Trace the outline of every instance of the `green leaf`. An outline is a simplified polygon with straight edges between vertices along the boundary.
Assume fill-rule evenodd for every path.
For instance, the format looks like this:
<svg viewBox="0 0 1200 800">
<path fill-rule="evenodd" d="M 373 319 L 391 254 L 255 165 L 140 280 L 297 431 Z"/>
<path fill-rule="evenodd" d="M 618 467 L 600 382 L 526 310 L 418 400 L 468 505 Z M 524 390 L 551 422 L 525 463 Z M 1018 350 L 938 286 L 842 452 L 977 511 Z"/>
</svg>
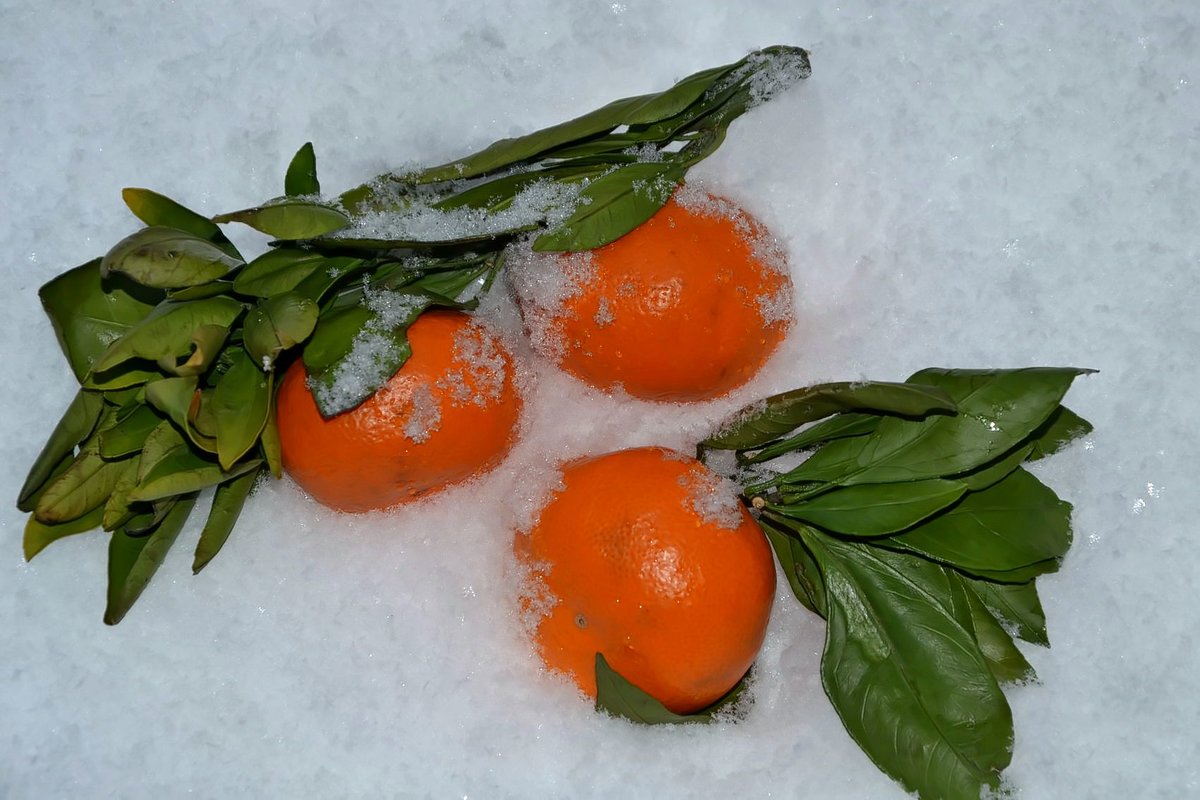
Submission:
<svg viewBox="0 0 1200 800">
<path fill-rule="evenodd" d="M 920 480 L 957 474 L 976 468 L 1006 452 L 1028 437 L 1050 416 L 1076 376 L 1088 371 L 1071 368 L 1031 368 L 1014 370 L 923 370 L 910 377 L 909 382 L 936 386 L 946 392 L 958 407 L 958 413 L 950 416 L 932 416 L 916 422 L 888 416 L 869 437 L 837 440 L 828 444 L 787 475 L 788 482 L 833 482 L 843 485 Z"/>
<path fill-rule="evenodd" d="M 50 482 L 38 498 L 34 513 L 39 521 L 48 525 L 59 524 L 76 519 L 101 506 L 111 493 L 125 466 L 121 461 L 107 461 L 100 457 L 98 439 L 92 439 L 82 450 L 69 468 Z"/>
<path fill-rule="evenodd" d="M 77 379 L 82 383 L 88 375 L 94 361 L 116 340 L 149 315 L 161 298 L 161 293 L 141 287 L 121 276 L 101 279 L 99 258 L 57 276 L 40 288 L 39 296 L 54 329 L 60 345 Z"/>
<path fill-rule="evenodd" d="M 739 463 L 752 464 L 765 462 L 784 454 L 808 448 L 832 440 L 865 435 L 873 432 L 879 423 L 880 417 L 874 414 L 843 412 L 833 417 L 812 425 L 790 437 L 772 442 L 751 455 L 744 456 L 739 452 Z"/>
<path fill-rule="evenodd" d="M 1026 443 L 1018 446 L 1008 453 L 992 462 L 965 473 L 955 476 L 954 480 L 963 483 L 970 491 L 980 491 L 993 485 L 1008 476 L 1026 460 L 1034 447 L 1033 443 Z"/>
<path fill-rule="evenodd" d="M 248 313 L 243 330 L 244 346 L 260 370 L 271 369 L 280 354 L 306 340 L 312 333 L 318 321 L 319 309 L 315 302 L 295 292 L 288 292 L 262 301 Z"/>
<path fill-rule="evenodd" d="M 748 449 L 761 447 L 807 423 L 844 411 L 862 411 L 874 413 L 921 417 L 937 412 L 955 412 L 955 402 L 941 388 L 907 383 L 869 382 L 840 382 L 816 385 L 775 395 L 745 407 L 715 434 L 704 441 L 703 446 L 716 449 Z"/>
<path fill-rule="evenodd" d="M 150 226 L 130 235 L 113 246 L 101 261 L 101 276 L 106 277 L 114 273 L 123 273 L 142 285 L 154 288 L 167 289 L 195 286 L 208 283 L 222 277 L 232 269 L 242 265 L 242 260 L 232 256 L 206 239 L 170 227 Z"/>
<path fill-rule="evenodd" d="M 745 677 L 728 693 L 713 704 L 695 713 L 681 715 L 670 711 L 657 700 L 637 687 L 611 668 L 602 654 L 596 653 L 595 664 L 597 691 L 595 707 L 598 712 L 602 711 L 640 724 L 666 724 L 711 723 L 719 712 L 736 704 L 744 688 Z"/>
<path fill-rule="evenodd" d="M 1060 405 L 1051 415 L 1036 433 L 1032 451 L 1027 460 L 1037 460 L 1057 452 L 1073 441 L 1091 433 L 1094 427 L 1086 420 L 1080 417 L 1069 409 Z"/>
<path fill-rule="evenodd" d="M 240 222 L 268 235 L 284 240 L 299 240 L 312 239 L 332 232 L 346 226 L 350 218 L 340 211 L 322 204 L 295 200 L 282 200 L 265 205 L 215 216 L 213 220 L 220 223 Z"/>
<path fill-rule="evenodd" d="M 150 469 L 168 453 L 187 443 L 184 436 L 177 427 L 165 419 L 148 435 L 143 445 L 138 466 L 137 478 L 139 483 L 143 480 Z"/>
<path fill-rule="evenodd" d="M 411 295 L 411 304 L 402 315 L 398 309 L 388 314 L 393 324 L 384 326 L 374 311 L 361 306 L 356 306 L 323 316 L 303 352 L 303 358 L 317 405 L 323 416 L 328 417 L 355 407 L 369 397 L 398 371 L 412 353 L 406 334 L 408 328 L 434 301 L 429 296 Z"/>
<path fill-rule="evenodd" d="M 194 504 L 195 498 L 190 496 L 175 503 L 160 524 L 147 536 L 132 536 L 123 529 L 113 532 L 109 547 L 108 596 L 104 619 L 105 624 L 112 625 L 118 624 L 140 595 L 164 559 L 185 523 Z"/>
<path fill-rule="evenodd" d="M 230 470 L 237 461 L 254 446 L 265 424 L 272 395 L 270 379 L 246 353 L 240 350 L 233 353 L 233 364 L 216 385 L 211 407 L 215 416 L 218 459 L 222 469 Z"/>
<path fill-rule="evenodd" d="M 291 291 L 316 271 L 330 268 L 330 262 L 344 262 L 352 259 L 330 259 L 320 253 L 288 247 L 281 247 L 268 251 L 250 262 L 234 278 L 234 290 L 241 294 L 265 298 Z"/>
<path fill-rule="evenodd" d="M 487 209 L 494 211 L 501 205 L 510 202 L 518 193 L 539 181 L 553 180 L 558 183 L 573 183 L 584 179 L 596 177 L 606 171 L 607 165 L 572 165 L 567 165 L 505 175 L 482 182 L 448 196 L 431 205 L 433 209 L 445 211 L 463 207 Z"/>
<path fill-rule="evenodd" d="M 946 508 L 963 496 L 968 488 L 960 482 L 940 479 L 896 484 L 869 484 L 836 489 L 797 503 L 784 505 L 767 504 L 772 511 L 791 518 L 800 519 L 827 530 L 854 537 L 878 537 L 905 530 Z"/>
<path fill-rule="evenodd" d="M 24 529 L 23 544 L 24 557 L 27 562 L 32 560 L 35 556 L 52 543 L 68 536 L 90 531 L 100 526 L 103 510 L 100 506 L 78 518 L 59 524 L 44 524 L 31 514 L 28 518 Z"/>
<path fill-rule="evenodd" d="M 1002 684 L 1020 683 L 1036 679 L 1036 672 L 1015 644 L 1012 638 L 999 623 L 977 594 L 961 585 L 965 578 L 957 573 L 953 573 L 952 579 L 958 583 L 957 588 L 964 595 L 969 611 L 968 620 L 977 643 L 997 681 Z"/>
<path fill-rule="evenodd" d="M 162 195 L 147 189 L 137 188 L 124 188 L 122 192 L 122 197 L 132 213 L 148 226 L 157 226 L 173 228 L 195 235 L 214 244 L 230 256 L 240 261 L 241 257 L 238 251 L 214 222 L 203 216 Z"/>
<path fill-rule="evenodd" d="M 1019 638 L 1038 645 L 1049 646 L 1045 616 L 1034 581 L 1017 584 L 998 583 L 962 576 L 962 583 L 973 593 L 1001 620 L 1008 625 Z"/>
<path fill-rule="evenodd" d="M 194 422 L 200 403 L 197 378 L 193 376 L 188 377 L 168 378 L 155 381 L 146 385 L 146 400 L 164 414 L 180 429 L 184 431 L 191 442 L 204 451 L 212 453 L 217 452 L 217 442 L 214 437 L 198 429 Z"/>
<path fill-rule="evenodd" d="M 272 400 L 269 404 L 268 417 L 260 437 L 261 450 L 270 472 L 276 479 L 282 478 L 282 464 L 281 443 L 276 414 L 276 405 L 274 399 L 277 394 L 276 387 L 272 386 Z"/>
<path fill-rule="evenodd" d="M 590 250 L 614 241 L 643 223 L 662 207 L 683 177 L 682 168 L 671 162 L 631 163 L 594 179 L 582 190 L 576 210 L 562 223 L 535 239 L 533 249 L 540 252 Z"/>
<path fill-rule="evenodd" d="M 56 467 L 64 458 L 73 453 L 75 446 L 89 437 L 95 429 L 104 408 L 103 397 L 99 394 L 80 390 L 75 396 L 32 465 L 19 492 L 17 508 L 25 512 L 33 511 L 33 496 L 46 484 L 53 474 Z"/>
<path fill-rule="evenodd" d="M 826 616 L 826 600 L 824 584 L 817 562 L 798 536 L 786 532 L 801 523 L 781 520 L 764 515 L 765 522 L 761 526 L 775 553 L 784 574 L 797 599 L 808 609 L 822 617 Z"/>
<path fill-rule="evenodd" d="M 195 345 L 194 334 L 201 326 L 212 325 L 229 328 L 242 312 L 244 305 L 228 297 L 215 297 L 209 299 L 179 303 L 162 303 L 149 315 L 128 330 L 105 350 L 93 367 L 95 373 L 102 373 L 130 359 L 139 358 L 157 362 L 191 355 Z"/>
<path fill-rule="evenodd" d="M 133 490 L 137 486 L 141 456 L 137 455 L 123 462 L 126 466 L 105 503 L 103 509 L 101 524 L 104 530 L 111 531 L 115 530 L 128 522 L 135 514 L 130 496 Z"/>
<path fill-rule="evenodd" d="M 209 283 L 193 286 L 169 290 L 167 292 L 167 300 L 178 302 L 193 300 L 200 300 L 218 296 L 233 294 L 233 280 L 216 280 Z"/>
<path fill-rule="evenodd" d="M 827 635 L 821 669 L 824 688 L 848 732 L 879 768 L 921 797 L 977 800 L 983 787 L 997 787 L 999 772 L 1010 762 L 1013 733 L 1011 711 L 973 636 L 921 584 L 920 576 L 907 574 L 869 545 L 843 541 L 809 530 L 801 534 L 819 564 L 828 594 Z M 924 568 L 920 559 L 909 559 L 917 570 Z"/>
<path fill-rule="evenodd" d="M 1053 491 L 1024 469 L 1017 469 L 1002 481 L 982 491 L 969 493 L 954 507 L 907 532 L 891 537 L 889 544 L 953 566 L 970 574 L 984 577 L 1038 565 L 1038 573 L 1045 571 L 1045 562 L 1058 563 L 1071 544 L 1070 516 L 1071 506 L 1057 497 Z"/>
<path fill-rule="evenodd" d="M 314 195 L 320 195 L 320 186 L 317 178 L 315 152 L 311 142 L 306 142 L 296 153 L 288 166 L 285 178 L 285 195 L 294 197 Z"/>
<path fill-rule="evenodd" d="M 209 516 L 200 536 L 195 552 L 192 569 L 194 574 L 198 574 L 217 554 L 225 544 L 261 472 L 254 470 L 216 487 Z"/>
<path fill-rule="evenodd" d="M 236 464 L 229 470 L 223 470 L 216 464 L 203 458 L 185 444 L 172 449 L 155 462 L 141 478 L 139 484 L 130 495 L 131 500 L 140 502 L 156 500 L 195 492 L 224 482 L 258 468 L 262 463 L 261 459 L 254 459 Z"/>
</svg>

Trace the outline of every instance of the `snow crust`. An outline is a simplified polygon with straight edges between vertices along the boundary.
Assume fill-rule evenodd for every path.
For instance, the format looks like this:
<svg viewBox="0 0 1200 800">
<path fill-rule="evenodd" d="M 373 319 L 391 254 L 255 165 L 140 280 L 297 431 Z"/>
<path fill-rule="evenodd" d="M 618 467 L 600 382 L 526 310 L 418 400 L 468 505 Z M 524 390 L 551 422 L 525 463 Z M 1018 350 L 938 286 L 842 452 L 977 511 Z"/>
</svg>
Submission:
<svg viewBox="0 0 1200 800">
<path fill-rule="evenodd" d="M 1040 581 L 1053 649 L 1024 648 L 1042 683 L 1011 691 L 1017 738 L 1009 779 L 1019 798 L 1180 798 L 1200 794 L 1200 701 L 1195 469 L 1200 236 L 1200 29 L 1192 0 L 1001 3 L 758 2 L 396 3 L 247 2 L 75 4 L 11 0 L 0 6 L 1 217 L 3 466 L 0 486 L 0 797 L 763 797 L 904 798 L 847 737 L 821 690 L 818 670 L 824 627 L 781 587 L 745 721 L 708 727 L 639 728 L 596 715 L 567 683 L 541 672 L 516 610 L 512 536 L 555 485 L 558 463 L 583 455 L 652 443 L 688 451 L 718 420 L 752 398 L 824 380 L 899 379 L 924 366 L 1078 365 L 1101 370 L 1077 383 L 1066 402 L 1097 426 L 1093 436 L 1035 468 L 1075 509 L 1076 544 L 1060 573 Z M 186 529 L 145 595 L 117 629 L 101 625 L 107 540 L 100 533 L 69 538 L 25 565 L 19 548 L 24 519 L 11 504 L 26 470 L 75 390 L 35 291 L 60 271 L 98 256 L 137 225 L 119 201 L 122 186 L 148 186 L 209 215 L 251 206 L 280 193 L 287 160 L 304 141 L 314 142 L 323 189 L 340 192 L 388 169 L 448 162 L 495 140 L 546 126 L 779 41 L 812 49 L 814 76 L 737 120 L 721 150 L 690 174 L 765 222 L 787 254 L 798 302 L 788 340 L 752 386 L 714 403 L 665 407 L 594 393 L 532 355 L 509 298 L 494 290 L 483 312 L 513 341 L 527 398 L 522 439 L 493 474 L 394 513 L 342 516 L 311 503 L 287 480 L 259 486 L 225 551 L 197 578 L 188 569 L 201 515 Z M 265 249 L 260 235 L 231 225 L 227 230 L 248 257 Z"/>
</svg>

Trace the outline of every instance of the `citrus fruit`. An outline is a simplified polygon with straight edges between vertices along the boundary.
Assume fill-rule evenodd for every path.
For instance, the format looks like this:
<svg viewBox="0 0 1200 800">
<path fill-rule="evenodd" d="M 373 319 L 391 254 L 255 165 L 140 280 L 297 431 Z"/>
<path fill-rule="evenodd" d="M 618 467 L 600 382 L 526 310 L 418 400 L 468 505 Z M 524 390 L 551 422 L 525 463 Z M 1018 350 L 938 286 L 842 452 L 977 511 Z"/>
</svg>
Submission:
<svg viewBox="0 0 1200 800">
<path fill-rule="evenodd" d="M 783 253 L 762 225 L 732 203 L 691 187 L 683 187 L 648 221 L 608 245 L 584 253 L 532 255 L 515 260 L 513 284 L 535 348 L 585 383 L 606 391 L 620 387 L 636 398 L 663 401 L 692 401 L 716 398 L 746 383 L 760 369 L 784 337 L 792 316 L 793 293 Z"/>
<path fill-rule="evenodd" d="M 764 534 L 735 496 L 737 488 L 692 458 L 665 449 L 649 447 L 621 451 L 574 462 L 563 468 L 562 485 L 541 508 L 530 530 L 515 535 L 515 550 L 530 572 L 521 594 L 538 652 L 547 667 L 568 674 L 585 694 L 595 696 L 595 654 L 602 653 L 612 669 L 677 713 L 690 713 L 712 704 L 733 688 L 748 670 L 762 645 L 773 601 L 776 579 L 772 553 Z"/>
<path fill-rule="evenodd" d="M 328 419 L 322 418 L 307 382 L 307 373 L 299 360 L 287 370 L 276 399 L 283 467 L 302 488 L 320 502 L 338 510 L 358 512 L 384 508 L 416 498 L 496 466 L 507 453 L 515 439 L 521 399 L 515 386 L 511 356 L 499 340 L 460 311 L 432 311 L 422 314 L 407 332 L 413 354 L 390 380 L 359 406 Z"/>
</svg>

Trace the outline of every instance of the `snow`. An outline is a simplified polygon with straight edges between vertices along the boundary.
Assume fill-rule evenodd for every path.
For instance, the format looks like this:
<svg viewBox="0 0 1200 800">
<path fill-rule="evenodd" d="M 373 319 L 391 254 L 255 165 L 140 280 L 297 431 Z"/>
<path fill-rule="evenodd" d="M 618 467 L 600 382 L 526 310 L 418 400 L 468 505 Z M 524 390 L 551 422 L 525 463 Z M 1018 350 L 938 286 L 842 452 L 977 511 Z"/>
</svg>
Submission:
<svg viewBox="0 0 1200 800">
<path fill-rule="evenodd" d="M 1089 439 L 1035 468 L 1075 508 L 1076 544 L 1060 573 L 1040 581 L 1053 648 L 1025 648 L 1042 682 L 1011 691 L 1017 738 L 1009 779 L 1022 798 L 1180 798 L 1200 793 L 1196 493 L 1189 489 L 1200 444 L 1195 421 L 1200 191 L 1200 24 L 1190 0 L 1035 4 L 895 2 L 544 2 L 401 4 L 375 0 L 339 7 L 314 1 L 79 4 L 8 0 L 0 9 L 0 124 L 4 365 L 0 537 L 0 797 L 649 797 L 746 796 L 900 798 L 905 794 L 872 766 L 843 732 L 819 685 L 822 624 L 791 598 L 783 581 L 744 723 L 646 730 L 595 715 L 565 682 L 541 674 L 513 606 L 512 531 L 554 484 L 556 463 L 590 453 L 653 443 L 686 451 L 741 402 L 823 380 L 899 379 L 924 366 L 1078 365 L 1101 370 L 1078 381 L 1066 402 L 1097 426 Z M 811 48 L 814 76 L 737 120 L 721 150 L 691 174 L 762 221 L 787 251 L 797 295 L 797 318 L 781 351 L 751 386 L 715 403 L 667 407 L 595 394 L 518 348 L 528 389 L 522 440 L 494 474 L 393 514 L 339 515 L 311 502 L 286 480 L 258 489 L 224 552 L 197 578 L 188 569 L 199 518 L 187 529 L 142 599 L 116 629 L 102 626 L 106 538 L 89 534 L 56 543 L 27 566 L 20 555 L 23 518 L 11 504 L 26 470 L 75 388 L 34 292 L 56 273 L 97 256 L 136 227 L 118 195 L 123 186 L 147 186 L 211 215 L 277 197 L 290 154 L 311 139 L 324 191 L 348 189 L 389 168 L 444 163 L 490 143 L 565 119 L 776 42 Z M 517 330 L 517 313 L 489 296 L 488 317 Z M 265 247 L 260 234 L 228 228 L 248 256 Z"/>
</svg>

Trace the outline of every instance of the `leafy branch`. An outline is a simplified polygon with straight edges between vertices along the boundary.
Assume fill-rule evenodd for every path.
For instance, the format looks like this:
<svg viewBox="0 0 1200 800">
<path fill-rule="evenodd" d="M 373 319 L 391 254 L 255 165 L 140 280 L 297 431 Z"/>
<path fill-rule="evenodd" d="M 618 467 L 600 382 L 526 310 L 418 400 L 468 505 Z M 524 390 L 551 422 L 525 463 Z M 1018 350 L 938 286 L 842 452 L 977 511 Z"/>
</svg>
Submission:
<svg viewBox="0 0 1200 800">
<path fill-rule="evenodd" d="M 117 623 L 137 599 L 179 533 L 201 492 L 212 488 L 212 503 L 195 552 L 194 572 L 208 564 L 225 543 L 257 478 L 282 472 L 274 399 L 278 372 L 302 357 L 325 417 L 353 408 L 389 379 L 408 357 L 407 328 L 429 307 L 472 309 L 502 268 L 504 248 L 518 236 L 530 235 L 534 249 L 550 251 L 589 249 L 614 240 L 646 220 L 662 205 L 690 167 L 717 149 L 733 119 L 811 71 L 805 50 L 772 46 L 736 62 L 696 73 L 662 92 L 619 100 L 582 117 L 522 137 L 502 140 L 461 160 L 411 173 L 383 175 L 330 201 L 321 198 L 313 145 L 300 147 L 285 173 L 283 197 L 209 218 L 151 190 L 131 187 L 122 193 L 127 207 L 144 224 L 102 256 L 58 275 L 38 293 L 80 389 L 32 466 L 18 498 L 18 508 L 31 514 L 25 529 L 24 554 L 30 559 L 56 540 L 99 527 L 111 533 L 106 623 Z M 391 346 L 372 377 L 350 392 L 332 390 L 352 363 L 364 328 Z M 268 252 L 245 260 L 219 225 L 240 222 L 274 238 Z M 397 300 L 412 311 L 401 319 L 378 312 L 382 299 Z"/>
</svg>

